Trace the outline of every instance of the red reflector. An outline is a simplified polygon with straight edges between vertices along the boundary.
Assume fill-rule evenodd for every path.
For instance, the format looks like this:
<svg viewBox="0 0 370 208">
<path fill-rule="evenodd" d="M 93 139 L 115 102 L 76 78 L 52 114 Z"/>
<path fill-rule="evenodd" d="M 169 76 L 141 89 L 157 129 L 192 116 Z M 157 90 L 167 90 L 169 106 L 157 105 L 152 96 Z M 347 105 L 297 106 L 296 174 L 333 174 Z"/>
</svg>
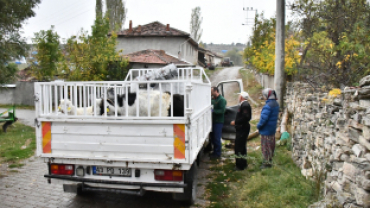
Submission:
<svg viewBox="0 0 370 208">
<path fill-rule="evenodd" d="M 183 179 L 183 171 L 179 170 L 154 170 L 155 180 L 166 181 L 182 181 Z"/>
<path fill-rule="evenodd" d="M 74 165 L 62 164 L 51 164 L 51 173 L 54 175 L 73 175 L 74 173 Z"/>
</svg>

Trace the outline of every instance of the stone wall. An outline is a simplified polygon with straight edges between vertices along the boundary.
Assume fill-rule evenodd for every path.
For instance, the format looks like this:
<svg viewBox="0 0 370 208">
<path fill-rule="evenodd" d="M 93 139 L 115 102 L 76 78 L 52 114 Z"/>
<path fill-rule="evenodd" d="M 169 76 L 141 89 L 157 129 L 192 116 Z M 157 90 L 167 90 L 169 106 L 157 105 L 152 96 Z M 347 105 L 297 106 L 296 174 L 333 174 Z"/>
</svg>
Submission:
<svg viewBox="0 0 370 208">
<path fill-rule="evenodd" d="M 313 207 L 370 207 L 370 75 L 360 80 L 360 88 L 345 88 L 344 91 L 336 94 L 334 90 L 329 93 L 331 89 L 321 88 L 313 88 L 305 83 L 294 82 L 287 85 L 286 105 L 291 117 L 290 121 L 293 127 L 292 144 L 292 156 L 294 161 L 301 169 L 302 174 L 307 177 L 316 180 L 320 178 L 323 180 L 322 187 L 323 200 L 310 206 Z"/>
</svg>

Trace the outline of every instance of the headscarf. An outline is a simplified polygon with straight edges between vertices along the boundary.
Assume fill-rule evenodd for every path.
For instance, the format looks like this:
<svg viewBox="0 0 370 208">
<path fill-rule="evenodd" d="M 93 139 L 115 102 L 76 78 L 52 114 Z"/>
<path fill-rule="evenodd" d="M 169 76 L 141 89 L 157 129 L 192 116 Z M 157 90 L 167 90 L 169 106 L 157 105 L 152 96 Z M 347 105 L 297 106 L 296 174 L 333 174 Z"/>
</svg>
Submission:
<svg viewBox="0 0 370 208">
<path fill-rule="evenodd" d="M 262 93 L 263 95 L 267 100 L 272 99 L 277 100 L 277 96 L 275 90 L 274 90 L 270 88 L 267 88 L 263 90 Z"/>
</svg>

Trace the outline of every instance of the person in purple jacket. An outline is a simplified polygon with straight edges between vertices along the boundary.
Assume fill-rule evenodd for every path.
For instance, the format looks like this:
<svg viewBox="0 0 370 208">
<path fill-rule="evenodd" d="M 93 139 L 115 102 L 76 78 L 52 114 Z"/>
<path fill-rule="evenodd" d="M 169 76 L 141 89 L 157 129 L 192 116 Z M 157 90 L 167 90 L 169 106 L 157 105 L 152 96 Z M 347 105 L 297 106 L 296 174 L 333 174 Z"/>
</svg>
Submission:
<svg viewBox="0 0 370 208">
<path fill-rule="evenodd" d="M 262 91 L 263 98 L 266 99 L 266 103 L 262 110 L 260 120 L 257 125 L 257 129 L 258 129 L 261 136 L 261 147 L 264 161 L 260 169 L 269 168 L 272 166 L 272 159 L 274 155 L 275 145 L 275 136 L 280 107 L 277 101 L 277 96 L 275 90 L 267 88 Z"/>
</svg>

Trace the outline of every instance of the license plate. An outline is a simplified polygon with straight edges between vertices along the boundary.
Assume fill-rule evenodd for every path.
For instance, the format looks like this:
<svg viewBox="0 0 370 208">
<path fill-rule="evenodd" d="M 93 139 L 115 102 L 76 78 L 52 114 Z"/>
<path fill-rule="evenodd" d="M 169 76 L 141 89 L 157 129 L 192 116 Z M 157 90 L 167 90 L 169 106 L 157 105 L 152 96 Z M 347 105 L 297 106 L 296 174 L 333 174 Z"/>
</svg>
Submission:
<svg viewBox="0 0 370 208">
<path fill-rule="evenodd" d="M 131 177 L 131 169 L 126 168 L 112 167 L 111 167 L 93 166 L 92 169 L 93 169 L 93 173 L 94 175 L 111 176 L 118 176 L 127 177 Z"/>
</svg>

